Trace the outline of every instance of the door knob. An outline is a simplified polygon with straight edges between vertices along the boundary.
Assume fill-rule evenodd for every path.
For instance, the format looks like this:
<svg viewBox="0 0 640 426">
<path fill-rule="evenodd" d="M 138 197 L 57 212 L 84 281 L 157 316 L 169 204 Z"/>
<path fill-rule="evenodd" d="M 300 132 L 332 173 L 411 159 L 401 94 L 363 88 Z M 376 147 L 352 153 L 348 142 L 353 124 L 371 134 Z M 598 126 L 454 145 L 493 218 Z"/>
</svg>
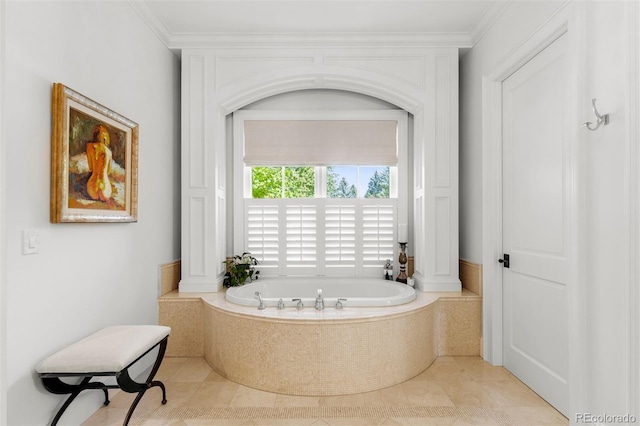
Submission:
<svg viewBox="0 0 640 426">
<path fill-rule="evenodd" d="M 502 259 L 499 259 L 498 262 L 502 264 L 506 268 L 510 268 L 510 258 L 509 254 L 504 254 Z"/>
</svg>

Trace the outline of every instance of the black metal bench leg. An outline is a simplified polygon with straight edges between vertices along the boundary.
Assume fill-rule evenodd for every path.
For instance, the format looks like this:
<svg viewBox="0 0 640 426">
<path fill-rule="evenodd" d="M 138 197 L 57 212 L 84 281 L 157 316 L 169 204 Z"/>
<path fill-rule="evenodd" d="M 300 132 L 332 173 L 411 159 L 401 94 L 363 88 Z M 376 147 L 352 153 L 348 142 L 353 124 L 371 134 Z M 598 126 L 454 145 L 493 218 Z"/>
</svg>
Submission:
<svg viewBox="0 0 640 426">
<path fill-rule="evenodd" d="M 162 404 L 167 404 L 165 385 L 160 381 L 152 381 L 162 362 L 166 349 L 168 337 L 160 341 L 158 355 L 149 375 L 144 383 L 135 382 L 130 376 L 126 369 L 121 372 L 117 377 L 118 384 L 122 390 L 131 393 L 138 393 L 131 405 L 123 423 L 124 426 L 128 425 L 135 409 L 147 390 L 152 387 L 157 386 L 161 388 L 163 397 Z"/>
<path fill-rule="evenodd" d="M 106 385 L 101 382 L 89 382 L 94 376 L 85 376 L 79 384 L 71 384 L 64 382 L 58 377 L 42 377 L 41 379 L 44 386 L 49 392 L 56 394 L 69 394 L 69 397 L 65 401 L 57 413 L 52 421 L 51 426 L 55 426 L 58 422 L 66 410 L 73 401 L 81 392 L 85 390 L 102 389 L 105 394 L 105 400 L 104 405 L 108 405 L 110 403 L 108 393 L 108 388 L 116 388 L 116 386 Z"/>
<path fill-rule="evenodd" d="M 109 405 L 110 401 L 109 398 L 108 389 L 106 388 L 102 389 L 104 390 L 105 396 L 105 400 L 103 404 L 105 406 Z"/>
<path fill-rule="evenodd" d="M 69 394 L 69 396 L 58 411 L 52 421 L 51 426 L 55 426 L 58 422 L 66 410 L 73 401 L 83 390 L 90 389 L 95 389 L 94 385 L 103 385 L 93 383 L 89 386 L 89 382 L 92 377 L 84 377 L 82 381 L 78 384 L 69 384 L 62 381 L 59 378 L 55 377 L 53 378 L 42 378 L 43 384 L 48 391 L 55 394 Z M 107 404 L 108 402 L 108 394 L 106 389 L 103 390 L 107 393 Z"/>
<path fill-rule="evenodd" d="M 164 384 L 160 381 L 155 381 L 153 380 L 159 369 L 164 357 L 166 350 L 168 339 L 168 335 L 165 339 L 160 342 L 158 355 L 150 373 L 146 380 L 147 388 L 149 388 L 157 386 L 161 388 L 162 392 L 162 404 L 166 404 L 167 401 L 166 396 L 166 390 Z"/>
</svg>

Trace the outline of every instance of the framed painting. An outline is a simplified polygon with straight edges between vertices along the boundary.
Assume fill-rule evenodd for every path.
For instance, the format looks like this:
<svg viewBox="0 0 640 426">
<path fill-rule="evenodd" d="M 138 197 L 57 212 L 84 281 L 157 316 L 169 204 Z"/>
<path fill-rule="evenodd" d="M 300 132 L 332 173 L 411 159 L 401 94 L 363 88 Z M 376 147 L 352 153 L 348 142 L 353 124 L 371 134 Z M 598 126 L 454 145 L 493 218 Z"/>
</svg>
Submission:
<svg viewBox="0 0 640 426">
<path fill-rule="evenodd" d="M 50 217 L 52 223 L 71 222 L 137 222 L 138 128 L 138 124 L 59 83 L 54 83 L 52 91 L 52 113 L 51 202 Z"/>
</svg>

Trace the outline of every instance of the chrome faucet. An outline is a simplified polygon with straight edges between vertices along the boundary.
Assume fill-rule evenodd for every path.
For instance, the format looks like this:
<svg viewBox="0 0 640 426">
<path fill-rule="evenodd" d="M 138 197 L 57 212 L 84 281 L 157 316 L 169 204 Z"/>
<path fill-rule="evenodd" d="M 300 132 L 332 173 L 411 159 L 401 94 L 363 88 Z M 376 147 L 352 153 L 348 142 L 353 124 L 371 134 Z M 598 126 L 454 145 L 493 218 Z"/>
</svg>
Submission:
<svg viewBox="0 0 640 426">
<path fill-rule="evenodd" d="M 335 305 L 335 309 L 341 310 L 342 308 L 343 310 L 343 301 L 347 301 L 347 299 L 345 298 L 338 298 Z"/>
<path fill-rule="evenodd" d="M 264 305 L 262 297 L 260 292 L 256 291 L 255 294 L 256 298 L 259 300 L 259 304 L 258 308 L 259 310 L 263 310 L 265 309 L 265 305 Z"/>
<path fill-rule="evenodd" d="M 315 301 L 315 309 L 319 310 L 323 310 L 324 308 L 324 300 L 322 294 L 322 289 L 318 289 L 318 294 Z"/>
<path fill-rule="evenodd" d="M 297 309 L 303 309 L 304 307 L 304 305 L 301 299 L 297 298 L 298 299 L 292 299 L 292 301 L 297 302 L 297 306 L 296 304 Z"/>
</svg>

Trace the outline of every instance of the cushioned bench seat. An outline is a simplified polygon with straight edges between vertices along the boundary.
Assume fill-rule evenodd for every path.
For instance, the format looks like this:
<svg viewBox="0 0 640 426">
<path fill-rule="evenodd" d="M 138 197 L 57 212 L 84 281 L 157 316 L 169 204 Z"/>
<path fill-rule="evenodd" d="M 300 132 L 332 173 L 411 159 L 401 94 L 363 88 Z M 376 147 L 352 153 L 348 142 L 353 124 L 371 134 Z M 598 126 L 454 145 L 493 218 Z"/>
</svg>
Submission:
<svg viewBox="0 0 640 426">
<path fill-rule="evenodd" d="M 108 389 L 118 388 L 131 393 L 138 393 L 129 410 L 124 422 L 127 425 L 138 403 L 147 389 L 158 385 L 162 390 L 163 394 L 162 404 L 166 403 L 166 389 L 161 381 L 152 381 L 162 361 L 171 329 L 165 326 L 145 325 L 113 326 L 105 328 L 73 344 L 48 357 L 35 367 L 46 389 L 54 394 L 70 394 L 52 421 L 52 425 L 56 425 L 65 410 L 81 391 L 89 389 L 102 389 L 105 394 L 105 405 L 109 404 Z M 129 377 L 128 368 L 157 346 L 159 346 L 158 354 L 154 365 L 145 383 L 138 383 Z M 101 382 L 91 381 L 92 377 L 112 376 L 116 378 L 117 385 L 107 385 Z M 61 380 L 60 377 L 84 377 L 79 384 L 69 384 Z"/>
</svg>

